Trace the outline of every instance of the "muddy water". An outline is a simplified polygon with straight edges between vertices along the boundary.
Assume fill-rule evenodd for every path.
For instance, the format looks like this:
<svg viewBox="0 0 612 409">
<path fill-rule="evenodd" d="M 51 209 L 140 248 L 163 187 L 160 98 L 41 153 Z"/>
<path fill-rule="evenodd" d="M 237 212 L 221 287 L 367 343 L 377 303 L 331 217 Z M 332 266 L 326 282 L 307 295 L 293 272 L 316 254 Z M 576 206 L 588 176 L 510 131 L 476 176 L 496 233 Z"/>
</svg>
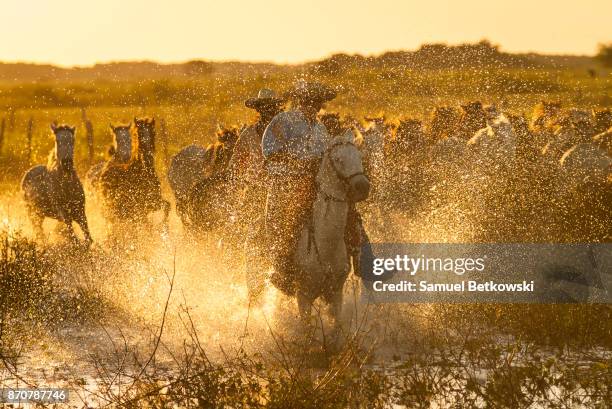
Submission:
<svg viewBox="0 0 612 409">
<path fill-rule="evenodd" d="M 146 228 L 111 228 L 99 205 L 99 199 L 88 195 L 87 212 L 95 244 L 89 253 L 62 257 L 61 264 L 66 276 L 80 287 L 93 292 L 104 301 L 104 310 L 96 311 L 83 322 L 52 323 L 30 339 L 18 369 L 21 376 L 39 385 L 70 387 L 72 405 L 80 408 L 83 400 L 94 406 L 104 403 L 102 395 L 109 374 L 117 367 L 124 352 L 137 353 L 142 363 L 151 354 L 163 319 L 163 334 L 156 354 L 155 367 L 172 369 L 174 357 L 181 352 L 183 340 L 190 340 L 190 333 L 197 333 L 199 342 L 213 359 L 242 347 L 248 352 L 274 351 L 278 335 L 290 338 L 301 332 L 294 301 L 269 288 L 260 304 L 250 306 L 239 254 L 213 234 L 195 242 L 183 232 L 180 222 L 172 211 L 169 234 L 165 237 L 159 228 L 161 215 L 154 215 Z M 488 203 L 472 191 L 469 197 L 463 194 L 451 195 L 430 208 L 411 214 L 365 206 L 362 210 L 372 242 L 472 242 L 483 230 L 478 216 L 486 213 Z M 437 324 L 436 310 L 433 306 L 368 307 L 360 296 L 358 282 L 352 277 L 346 287 L 345 308 L 345 323 L 352 331 L 359 326 L 363 343 L 376 349 L 376 358 L 382 360 L 411 352 L 410 341 Z M 17 192 L 6 190 L 0 197 L 0 222 L 3 228 L 33 235 L 24 206 Z M 50 247 L 62 247 L 62 236 L 55 231 L 56 223 L 48 219 L 44 225 Z M 3 373 L 1 381 L 10 383 L 11 374 Z M 170 294 L 170 282 L 174 276 L 173 288 Z M 129 364 L 136 370 L 133 360 Z"/>
<path fill-rule="evenodd" d="M 110 227 L 95 197 L 88 197 L 87 215 L 95 244 L 87 254 L 64 254 L 63 236 L 56 229 L 56 221 L 46 220 L 44 226 L 50 251 L 57 251 L 62 273 L 77 286 L 104 300 L 104 309 L 92 313 L 85 322 L 66 322 L 50 323 L 30 339 L 18 367 L 18 373 L 24 379 L 41 386 L 67 387 L 72 391 L 71 404 L 81 406 L 83 401 L 96 406 L 104 400 L 99 396 L 111 371 L 115 370 L 124 352 L 137 353 L 143 363 L 151 352 L 163 321 L 163 331 L 155 362 L 156 368 L 172 368 L 175 355 L 180 354 L 184 341 L 197 332 L 198 341 L 212 359 L 241 348 L 250 353 L 274 350 L 277 337 L 299 335 L 300 327 L 294 302 L 270 288 L 257 305 L 249 305 L 239 252 L 232 250 L 215 235 L 196 241 L 185 235 L 177 218 L 172 214 L 169 235 L 164 236 L 159 228 L 162 215 L 154 215 L 149 226 L 143 229 Z M 32 232 L 22 200 L 17 192 L 5 192 L 0 199 L 0 218 L 4 228 L 30 236 Z M 358 294 L 359 284 L 354 280 L 348 285 L 345 313 L 349 327 L 359 323 L 364 309 Z M 6 385 L 23 385 L 11 373 L 5 373 L 2 380 Z"/>
</svg>

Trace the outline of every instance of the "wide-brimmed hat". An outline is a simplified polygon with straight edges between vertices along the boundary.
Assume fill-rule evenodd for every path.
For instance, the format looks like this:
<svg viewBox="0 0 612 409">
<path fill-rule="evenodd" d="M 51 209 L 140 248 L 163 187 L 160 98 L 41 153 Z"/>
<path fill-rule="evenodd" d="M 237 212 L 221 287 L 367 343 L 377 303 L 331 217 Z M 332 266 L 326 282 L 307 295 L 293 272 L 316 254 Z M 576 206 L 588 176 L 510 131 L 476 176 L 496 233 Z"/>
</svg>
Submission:
<svg viewBox="0 0 612 409">
<path fill-rule="evenodd" d="M 265 88 L 258 91 L 257 97 L 248 98 L 245 102 L 245 106 L 252 109 L 258 109 L 262 107 L 269 106 L 277 106 L 281 105 L 285 103 L 286 99 L 282 97 L 277 95 L 276 92 L 270 89 Z"/>
<path fill-rule="evenodd" d="M 285 94 L 289 98 L 309 101 L 324 102 L 332 100 L 336 97 L 337 94 L 335 90 L 324 84 L 317 82 L 311 82 L 301 79 L 296 82 L 293 88 Z"/>
</svg>

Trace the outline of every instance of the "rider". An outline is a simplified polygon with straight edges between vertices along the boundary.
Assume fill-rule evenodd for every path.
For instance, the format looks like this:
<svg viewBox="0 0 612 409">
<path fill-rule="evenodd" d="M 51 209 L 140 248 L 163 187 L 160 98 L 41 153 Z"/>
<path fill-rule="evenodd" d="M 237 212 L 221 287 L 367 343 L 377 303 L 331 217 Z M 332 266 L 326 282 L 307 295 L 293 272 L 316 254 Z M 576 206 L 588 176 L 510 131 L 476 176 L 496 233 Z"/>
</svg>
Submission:
<svg viewBox="0 0 612 409">
<path fill-rule="evenodd" d="M 265 222 L 266 239 L 275 272 L 272 278 L 276 285 L 290 292 L 293 290 L 291 276 L 296 273 L 292 270 L 291 254 L 295 247 L 300 232 L 309 215 L 316 193 L 315 179 L 322 156 L 331 137 L 323 123 L 316 117 L 326 102 L 335 98 L 336 92 L 323 84 L 301 80 L 287 94 L 292 103 L 291 110 L 277 114 L 265 130 L 262 142 L 262 148 L 268 176 L 268 193 L 266 205 Z"/>
<path fill-rule="evenodd" d="M 256 110 L 258 114 L 257 122 L 246 127 L 241 133 L 234 147 L 229 166 L 232 179 L 242 193 L 240 206 L 243 219 L 247 221 L 253 220 L 263 213 L 266 199 L 266 192 L 264 162 L 262 151 L 262 139 L 265 129 L 273 118 L 283 110 L 286 100 L 278 95 L 272 89 L 261 89 L 255 97 L 248 98 L 245 102 L 245 107 Z"/>
</svg>

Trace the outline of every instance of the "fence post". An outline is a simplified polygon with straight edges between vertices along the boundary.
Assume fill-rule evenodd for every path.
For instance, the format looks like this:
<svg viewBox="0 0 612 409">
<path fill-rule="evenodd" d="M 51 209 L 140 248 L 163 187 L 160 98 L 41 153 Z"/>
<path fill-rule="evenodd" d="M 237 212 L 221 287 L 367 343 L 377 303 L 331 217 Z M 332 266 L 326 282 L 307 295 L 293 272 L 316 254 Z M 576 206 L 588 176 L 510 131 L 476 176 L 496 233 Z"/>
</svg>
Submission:
<svg viewBox="0 0 612 409">
<path fill-rule="evenodd" d="M 33 124 L 33 119 L 34 118 L 30 117 L 27 124 L 26 136 L 27 140 L 27 153 L 28 163 L 32 163 L 32 146 Z"/>
<path fill-rule="evenodd" d="M 160 122 L 160 134 L 162 145 L 162 149 L 164 164 L 166 168 L 167 169 L 169 165 L 168 148 L 168 140 L 167 127 L 166 123 L 165 118 L 162 118 Z"/>
<path fill-rule="evenodd" d="M 14 131 L 15 121 L 15 111 L 13 107 L 9 107 L 8 109 L 9 127 L 9 131 Z"/>
<path fill-rule="evenodd" d="M 93 163 L 94 159 L 94 131 L 92 122 L 87 118 L 86 108 L 81 108 L 82 119 L 84 123 L 86 132 L 86 138 L 88 149 L 88 159 L 90 167 Z"/>
<path fill-rule="evenodd" d="M 92 165 L 94 160 L 94 133 L 93 126 L 92 122 L 88 119 L 86 119 L 85 124 L 87 140 L 88 150 L 88 154 L 89 164 Z"/>
<path fill-rule="evenodd" d="M 2 155 L 3 146 L 4 140 L 5 129 L 6 123 L 6 119 L 4 118 L 3 117 L 0 123 L 0 155 Z"/>
</svg>

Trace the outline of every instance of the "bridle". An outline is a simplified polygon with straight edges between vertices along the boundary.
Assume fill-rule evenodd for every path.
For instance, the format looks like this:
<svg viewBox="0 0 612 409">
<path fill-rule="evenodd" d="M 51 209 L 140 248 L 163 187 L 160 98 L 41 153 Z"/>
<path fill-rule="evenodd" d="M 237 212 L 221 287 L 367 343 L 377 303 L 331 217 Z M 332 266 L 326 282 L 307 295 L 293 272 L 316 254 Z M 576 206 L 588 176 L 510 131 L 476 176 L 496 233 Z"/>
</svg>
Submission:
<svg viewBox="0 0 612 409">
<path fill-rule="evenodd" d="M 353 142 L 346 140 L 331 143 L 324 152 L 324 156 L 328 156 L 331 166 L 335 173 L 338 178 L 345 186 L 350 187 L 350 183 L 353 178 L 359 176 L 366 176 L 363 171 L 358 171 L 349 175 L 345 175 L 339 170 L 335 160 L 333 156 L 333 151 L 337 148 L 344 146 L 350 145 L 356 148 L 356 146 Z M 338 198 L 324 191 L 318 183 L 317 186 L 317 191 L 324 196 L 326 201 L 343 202 L 349 202 L 349 199 L 344 199 Z"/>
</svg>

